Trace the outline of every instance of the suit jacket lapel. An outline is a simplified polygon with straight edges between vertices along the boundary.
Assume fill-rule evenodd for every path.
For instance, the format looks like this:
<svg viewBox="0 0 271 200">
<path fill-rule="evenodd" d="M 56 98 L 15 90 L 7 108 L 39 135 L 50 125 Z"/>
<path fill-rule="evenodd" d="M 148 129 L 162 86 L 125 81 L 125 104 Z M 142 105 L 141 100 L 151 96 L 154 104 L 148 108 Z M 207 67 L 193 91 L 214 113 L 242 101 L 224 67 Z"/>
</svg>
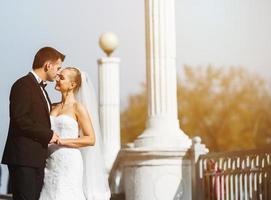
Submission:
<svg viewBox="0 0 271 200">
<path fill-rule="evenodd" d="M 52 104 L 50 100 L 49 96 L 46 90 L 44 89 L 45 94 L 50 106 L 50 110 L 52 110 Z M 46 104 L 47 106 L 47 103 Z M 47 107 L 48 109 L 48 106 Z"/>
<path fill-rule="evenodd" d="M 48 109 L 47 102 L 43 94 L 42 89 L 41 89 L 39 84 L 33 74 L 31 72 L 28 74 L 34 82 L 36 87 L 35 87 L 37 91 L 37 92 L 41 98 L 43 102 L 44 107 L 46 110 L 48 114 L 49 117 L 50 113 Z M 47 95 L 50 106 L 51 106 L 51 105 L 50 98 L 49 100 L 48 94 L 45 95 Z"/>
</svg>

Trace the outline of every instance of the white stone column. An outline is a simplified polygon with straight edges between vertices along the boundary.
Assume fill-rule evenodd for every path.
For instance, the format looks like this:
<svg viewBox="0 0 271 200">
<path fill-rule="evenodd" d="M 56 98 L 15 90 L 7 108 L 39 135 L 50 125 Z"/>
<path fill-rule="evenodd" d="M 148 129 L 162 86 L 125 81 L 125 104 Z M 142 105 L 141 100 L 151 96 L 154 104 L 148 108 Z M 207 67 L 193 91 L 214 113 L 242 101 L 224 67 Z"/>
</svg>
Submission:
<svg viewBox="0 0 271 200">
<path fill-rule="evenodd" d="M 191 153 L 188 151 L 191 146 L 191 141 L 185 133 L 180 129 L 178 120 L 175 55 L 176 54 L 175 43 L 175 9 L 174 0 L 145 0 L 146 28 L 146 49 L 147 71 L 148 112 L 148 119 L 146 128 L 142 134 L 132 143 L 121 149 L 110 176 L 111 188 L 114 193 L 125 193 L 125 200 L 171 200 L 180 199 L 191 200 L 192 196 L 191 183 Z"/>
<path fill-rule="evenodd" d="M 108 173 L 109 173 L 118 153 L 120 149 L 120 108 L 119 79 L 119 67 L 120 59 L 115 57 L 105 57 L 98 60 L 99 68 L 99 99 L 100 121 L 101 129 L 103 136 L 103 146 L 105 161 L 106 168 Z M 100 45 L 103 49 L 109 56 L 113 52 L 117 45 L 116 36 L 112 33 L 106 33 L 101 36 L 100 41 Z"/>
<path fill-rule="evenodd" d="M 105 162 L 107 171 L 109 172 L 120 148 L 120 118 L 119 95 L 119 65 L 120 59 L 116 58 L 108 57 L 104 57 L 106 58 L 102 58 L 98 61 L 99 65 L 99 99 L 100 117 L 100 121 L 101 129 L 103 136 L 103 142 L 105 157 Z"/>
<path fill-rule="evenodd" d="M 145 0 L 146 44 L 147 76 L 148 108 L 148 120 L 146 130 L 139 136 L 135 142 L 135 146 L 138 147 L 178 148 L 187 148 L 191 146 L 191 141 L 185 133 L 180 129 L 179 125 L 177 104 L 176 71 L 175 59 L 176 55 L 175 22 L 175 0 Z"/>
</svg>

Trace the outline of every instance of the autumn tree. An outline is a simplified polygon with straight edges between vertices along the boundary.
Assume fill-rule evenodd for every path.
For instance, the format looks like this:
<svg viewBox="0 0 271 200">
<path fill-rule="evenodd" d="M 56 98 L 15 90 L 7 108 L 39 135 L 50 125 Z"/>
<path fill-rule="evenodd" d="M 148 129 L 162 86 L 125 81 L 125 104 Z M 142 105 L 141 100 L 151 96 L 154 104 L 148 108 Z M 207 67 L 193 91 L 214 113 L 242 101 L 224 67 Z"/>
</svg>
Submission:
<svg viewBox="0 0 271 200">
<path fill-rule="evenodd" d="M 127 143 L 132 142 L 136 139 L 136 137 L 142 133 L 145 128 L 145 125 L 147 117 L 147 103 L 145 84 L 142 84 L 142 92 L 138 94 L 132 95 L 129 97 L 128 102 L 128 106 L 121 114 L 121 143 L 123 144 Z"/>
<path fill-rule="evenodd" d="M 220 151 L 244 149 L 262 147 L 271 143 L 271 97 L 266 84 L 261 78 L 249 73 L 241 68 L 228 68 L 227 70 L 211 66 L 194 68 L 185 65 L 183 78 L 178 81 L 178 109 L 181 129 L 191 137 L 198 135 L 203 139 L 203 141 L 211 151 Z M 146 90 L 144 86 L 142 93 L 134 95 L 130 97 L 127 109 L 121 114 L 122 138 L 122 143 L 132 142 L 144 129 L 147 116 L 146 95 Z"/>
</svg>

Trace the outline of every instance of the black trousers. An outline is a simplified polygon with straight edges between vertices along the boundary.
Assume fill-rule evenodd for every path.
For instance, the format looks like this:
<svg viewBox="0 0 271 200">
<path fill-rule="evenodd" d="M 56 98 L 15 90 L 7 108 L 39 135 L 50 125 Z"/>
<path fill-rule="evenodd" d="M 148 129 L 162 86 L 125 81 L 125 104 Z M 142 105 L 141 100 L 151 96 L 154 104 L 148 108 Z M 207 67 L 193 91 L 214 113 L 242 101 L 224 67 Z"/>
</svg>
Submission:
<svg viewBox="0 0 271 200">
<path fill-rule="evenodd" d="M 37 168 L 24 166 L 12 165 L 8 165 L 9 173 L 10 174 L 11 188 L 13 196 L 13 200 L 38 200 L 39 198 L 43 183 L 44 175 L 44 167 Z"/>
</svg>

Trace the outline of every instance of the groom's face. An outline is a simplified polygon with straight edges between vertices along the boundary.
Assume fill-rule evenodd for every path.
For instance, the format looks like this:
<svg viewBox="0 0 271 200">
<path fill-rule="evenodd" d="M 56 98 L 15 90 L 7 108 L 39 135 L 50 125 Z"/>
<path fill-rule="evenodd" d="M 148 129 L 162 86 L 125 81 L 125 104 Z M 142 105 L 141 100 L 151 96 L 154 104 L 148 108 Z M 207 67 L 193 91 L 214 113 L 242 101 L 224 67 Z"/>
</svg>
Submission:
<svg viewBox="0 0 271 200">
<path fill-rule="evenodd" d="M 61 69 L 62 62 L 61 59 L 58 59 L 58 60 L 54 62 L 50 61 L 48 62 L 46 67 L 47 71 L 47 79 L 48 81 L 52 81 L 56 80 L 57 76 L 59 73 Z"/>
</svg>

